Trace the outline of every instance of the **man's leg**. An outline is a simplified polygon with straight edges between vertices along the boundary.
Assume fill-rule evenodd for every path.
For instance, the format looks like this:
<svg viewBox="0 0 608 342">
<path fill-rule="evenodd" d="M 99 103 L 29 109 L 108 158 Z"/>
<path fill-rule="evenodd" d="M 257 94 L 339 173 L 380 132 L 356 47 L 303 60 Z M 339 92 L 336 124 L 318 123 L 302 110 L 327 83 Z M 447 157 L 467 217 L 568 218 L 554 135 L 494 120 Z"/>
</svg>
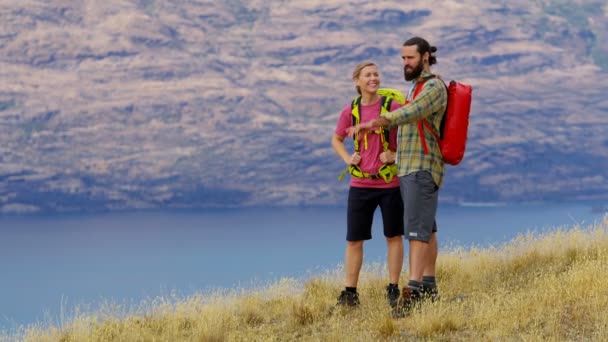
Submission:
<svg viewBox="0 0 608 342">
<path fill-rule="evenodd" d="M 404 220 L 406 236 L 409 241 L 409 278 L 408 287 L 403 289 L 403 308 L 408 312 L 422 297 L 423 274 L 427 271 L 434 270 L 436 254 L 436 237 L 434 240 L 435 218 L 437 203 L 438 188 L 435 184 L 429 172 L 421 171 L 400 178 L 401 189 L 404 205 Z"/>
<path fill-rule="evenodd" d="M 439 294 L 437 286 L 436 277 L 436 263 L 438 255 L 438 246 L 436 234 L 437 230 L 436 222 L 433 226 L 433 230 L 429 244 L 429 250 L 427 263 L 424 269 L 422 280 L 422 295 L 427 298 L 433 301 L 439 300 Z"/>
<path fill-rule="evenodd" d="M 409 244 L 410 248 L 409 253 L 409 280 L 413 280 L 418 282 L 422 282 L 423 277 L 425 269 L 429 263 L 430 259 L 431 251 L 431 246 L 429 242 L 427 242 L 416 240 L 410 240 Z"/>
<path fill-rule="evenodd" d="M 436 216 L 438 189 L 434 182 L 430 173 L 425 171 L 420 171 L 400 178 L 400 183 L 404 207 L 404 220 L 406 235 L 410 242 L 409 260 L 410 270 L 410 275 L 409 279 L 421 283 L 423 275 L 435 275 L 435 263 L 437 255 L 437 248 L 435 214 Z"/>
<path fill-rule="evenodd" d="M 422 297 L 435 301 L 439 299 L 439 295 L 436 282 L 435 273 L 435 266 L 438 253 L 437 246 L 436 233 L 433 233 L 431 238 L 428 243 L 414 240 L 410 241 L 410 283 L 407 285 L 413 285 L 413 287 L 419 287 L 419 290 Z"/>
<path fill-rule="evenodd" d="M 423 276 L 435 276 L 436 270 L 436 262 L 438 254 L 438 246 L 436 237 L 436 233 L 432 233 L 431 239 L 428 244 L 428 259 L 423 271 Z"/>
</svg>

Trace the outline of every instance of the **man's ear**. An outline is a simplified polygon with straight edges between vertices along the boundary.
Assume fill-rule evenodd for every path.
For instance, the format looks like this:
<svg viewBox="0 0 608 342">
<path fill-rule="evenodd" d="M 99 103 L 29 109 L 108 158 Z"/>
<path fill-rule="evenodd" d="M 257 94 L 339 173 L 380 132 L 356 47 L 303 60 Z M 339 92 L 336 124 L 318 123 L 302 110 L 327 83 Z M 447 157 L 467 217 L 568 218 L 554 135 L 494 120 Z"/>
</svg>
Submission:
<svg viewBox="0 0 608 342">
<path fill-rule="evenodd" d="M 428 63 L 428 61 L 430 54 L 427 52 L 426 51 L 422 57 L 423 57 L 423 63 L 426 64 Z"/>
</svg>

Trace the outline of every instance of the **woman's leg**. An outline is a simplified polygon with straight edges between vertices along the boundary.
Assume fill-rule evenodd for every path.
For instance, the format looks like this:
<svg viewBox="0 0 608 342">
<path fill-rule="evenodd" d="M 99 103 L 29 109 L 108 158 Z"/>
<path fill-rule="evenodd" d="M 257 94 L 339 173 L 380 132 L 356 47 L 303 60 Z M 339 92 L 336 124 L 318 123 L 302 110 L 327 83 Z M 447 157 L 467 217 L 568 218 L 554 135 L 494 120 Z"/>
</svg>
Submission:
<svg viewBox="0 0 608 342">
<path fill-rule="evenodd" d="M 363 240 L 359 241 L 347 241 L 345 256 L 345 287 L 357 287 L 358 280 L 360 271 L 362 266 L 363 258 Z"/>
<path fill-rule="evenodd" d="M 399 235 L 394 237 L 387 237 L 387 257 L 389 276 L 389 283 L 394 284 L 398 284 L 402 268 L 403 262 L 404 253 L 403 236 Z"/>
<path fill-rule="evenodd" d="M 398 284 L 403 264 L 404 252 L 403 233 L 404 235 L 403 214 L 404 210 L 401 195 L 399 188 L 392 188 L 383 190 L 383 194 L 380 200 L 380 204 L 383 220 L 384 232 L 387 242 L 387 258 L 389 273 L 389 284 Z"/>
<path fill-rule="evenodd" d="M 355 306 L 359 304 L 358 294 L 356 289 L 363 260 L 363 241 L 371 239 L 371 229 L 374 210 L 377 205 L 374 201 L 374 189 L 360 188 L 351 187 L 349 191 L 347 214 L 347 233 L 346 237 L 347 243 L 345 254 L 345 288 L 338 298 L 338 305 L 342 305 Z"/>
</svg>

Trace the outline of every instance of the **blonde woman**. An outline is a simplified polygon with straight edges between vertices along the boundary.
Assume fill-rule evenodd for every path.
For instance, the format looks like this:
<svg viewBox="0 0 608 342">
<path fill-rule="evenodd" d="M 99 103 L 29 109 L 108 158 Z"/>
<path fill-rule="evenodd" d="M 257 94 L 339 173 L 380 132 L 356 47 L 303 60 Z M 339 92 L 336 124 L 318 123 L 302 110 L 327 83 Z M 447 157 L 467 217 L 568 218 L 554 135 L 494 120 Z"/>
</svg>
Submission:
<svg viewBox="0 0 608 342">
<path fill-rule="evenodd" d="M 384 177 L 381 171 L 395 162 L 397 128 L 385 131 L 381 128 L 376 131 L 372 130 L 360 136 L 355 137 L 355 149 L 353 153 L 347 151 L 344 142 L 349 127 L 353 126 L 354 108 L 358 113 L 360 122 L 366 122 L 378 118 L 383 110 L 393 111 L 402 105 L 378 94 L 381 78 L 376 64 L 372 62 L 361 62 L 355 68 L 351 77 L 359 95 L 355 100 L 344 107 L 340 115 L 332 140 L 332 147 L 350 169 L 351 177 L 347 210 L 347 225 L 345 261 L 345 288 L 338 298 L 338 306 L 356 306 L 360 303 L 357 288 L 358 279 L 363 260 L 363 242 L 372 238 L 372 223 L 375 210 L 380 206 L 388 251 L 387 256 L 389 275 L 389 282 L 386 289 L 389 303 L 394 308 L 397 304 L 400 292 L 398 284 L 403 262 L 403 236 L 404 232 L 403 215 L 403 203 L 401 197 L 398 178 L 396 176 Z M 382 144 L 387 140 L 388 145 Z"/>
</svg>

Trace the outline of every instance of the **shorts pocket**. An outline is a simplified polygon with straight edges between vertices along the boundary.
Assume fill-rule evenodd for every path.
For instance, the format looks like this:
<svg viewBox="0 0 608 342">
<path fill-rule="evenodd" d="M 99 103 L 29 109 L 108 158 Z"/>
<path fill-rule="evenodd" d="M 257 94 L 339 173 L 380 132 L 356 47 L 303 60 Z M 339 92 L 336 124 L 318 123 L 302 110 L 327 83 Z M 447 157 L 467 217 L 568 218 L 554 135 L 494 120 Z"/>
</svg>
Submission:
<svg viewBox="0 0 608 342">
<path fill-rule="evenodd" d="M 437 192 L 438 188 L 433 179 L 431 174 L 429 172 L 425 171 L 420 171 L 415 173 L 415 181 L 419 188 L 424 190 L 426 192 L 432 193 Z"/>
</svg>

